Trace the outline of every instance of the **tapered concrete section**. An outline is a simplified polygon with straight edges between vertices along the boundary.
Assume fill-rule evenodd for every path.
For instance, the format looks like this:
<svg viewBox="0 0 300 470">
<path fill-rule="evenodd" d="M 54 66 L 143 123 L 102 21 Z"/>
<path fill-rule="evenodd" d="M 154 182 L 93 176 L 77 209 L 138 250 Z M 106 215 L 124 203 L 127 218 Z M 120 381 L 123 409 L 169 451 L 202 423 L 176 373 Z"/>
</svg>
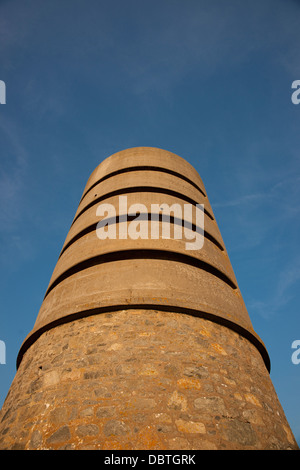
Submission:
<svg viewBox="0 0 300 470">
<path fill-rule="evenodd" d="M 269 376 L 270 361 L 265 345 L 253 328 L 202 180 L 194 168 L 182 158 L 170 152 L 155 148 L 139 147 L 119 152 L 105 159 L 94 171 L 88 180 L 46 291 L 36 322 L 21 346 L 17 361 L 18 370 L 0 415 L 0 449 L 293 449 L 297 446 Z"/>
</svg>

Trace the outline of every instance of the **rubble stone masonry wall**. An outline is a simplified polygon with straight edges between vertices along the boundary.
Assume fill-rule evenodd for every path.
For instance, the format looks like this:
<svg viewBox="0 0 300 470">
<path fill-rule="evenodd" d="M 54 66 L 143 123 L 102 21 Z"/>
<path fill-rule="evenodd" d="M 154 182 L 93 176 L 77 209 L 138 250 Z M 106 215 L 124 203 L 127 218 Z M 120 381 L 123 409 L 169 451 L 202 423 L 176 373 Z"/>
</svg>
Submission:
<svg viewBox="0 0 300 470">
<path fill-rule="evenodd" d="M 196 449 L 296 449 L 297 445 L 288 424 L 261 356 L 253 344 L 232 330 L 204 319 L 178 313 L 131 309 L 92 316 L 61 325 L 44 333 L 26 352 L 1 413 L 0 449 Z"/>
</svg>

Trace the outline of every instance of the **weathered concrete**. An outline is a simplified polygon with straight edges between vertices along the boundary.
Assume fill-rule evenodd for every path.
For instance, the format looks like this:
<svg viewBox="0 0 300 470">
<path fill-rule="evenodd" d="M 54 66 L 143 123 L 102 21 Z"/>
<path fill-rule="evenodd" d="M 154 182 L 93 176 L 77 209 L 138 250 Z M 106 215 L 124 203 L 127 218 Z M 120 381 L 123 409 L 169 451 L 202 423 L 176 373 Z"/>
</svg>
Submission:
<svg viewBox="0 0 300 470">
<path fill-rule="evenodd" d="M 0 448 L 35 449 L 280 449 L 296 448 L 295 442 L 273 387 L 261 355 L 253 344 L 232 330 L 205 319 L 178 313 L 149 310 L 124 310 L 93 316 L 63 324 L 47 331 L 37 339 L 25 354 L 2 411 Z"/>
<path fill-rule="evenodd" d="M 139 192 L 126 194 L 128 206 L 128 209 L 134 204 L 140 203 L 146 206 L 148 214 L 151 209 L 151 204 L 159 204 L 163 201 L 170 206 L 174 204 L 179 204 L 182 206 L 185 202 L 179 198 L 165 194 L 157 193 L 149 191 L 150 192 Z M 63 246 L 63 249 L 77 236 L 86 228 L 96 224 L 99 222 L 99 218 L 96 214 L 95 206 L 93 205 L 87 209 L 75 220 L 70 229 Z M 205 215 L 205 231 L 214 238 L 219 245 L 224 249 L 225 249 L 223 241 L 219 230 L 214 220 Z M 104 204 L 108 202 L 118 209 L 119 209 L 119 196 L 113 196 L 102 201 Z M 195 215 L 193 211 L 192 216 L 192 222 L 196 224 Z M 116 215 L 121 215 L 124 213 L 117 211 Z M 206 203 L 203 198 L 199 203 Z"/>
<path fill-rule="evenodd" d="M 116 153 L 102 162 L 92 174 L 88 181 L 47 290 L 34 326 L 22 344 L 18 359 L 18 370 L 0 415 L 0 448 L 52 449 L 293 449 L 297 446 L 273 387 L 268 371 L 269 359 L 265 346 L 253 328 L 202 181 L 193 167 L 180 157 L 160 149 L 140 147 Z M 144 204 L 149 215 L 151 204 L 204 204 L 204 246 L 196 251 L 186 251 L 185 239 L 136 239 L 99 239 L 96 234 L 96 226 L 100 219 L 96 213 L 99 203 L 108 203 L 117 208 L 119 195 L 127 195 L 129 205 L 137 203 Z M 129 226 L 130 222 L 117 222 L 118 230 Z M 117 216 L 124 214 L 117 209 Z"/>
<path fill-rule="evenodd" d="M 137 147 L 118 152 L 105 159 L 92 173 L 87 182 L 83 195 L 97 182 L 101 179 L 115 172 L 131 169 L 137 167 L 152 167 L 164 170 L 170 170 L 190 180 L 200 188 L 206 196 L 205 189 L 202 180 L 197 172 L 186 160 L 171 152 L 157 148 L 145 147 Z"/>
<path fill-rule="evenodd" d="M 90 204 L 94 204 L 99 198 L 111 193 L 114 191 L 122 191 L 122 194 L 126 194 L 129 189 L 134 189 L 138 192 L 138 189 L 143 187 L 156 189 L 162 191 L 173 191 L 179 193 L 179 195 L 183 196 L 199 203 L 199 204 L 204 203 L 207 211 L 213 217 L 213 212 L 208 200 L 199 190 L 186 181 L 172 175 L 165 173 L 160 173 L 157 171 L 133 171 L 116 175 L 101 182 L 88 191 L 80 203 L 74 218 L 75 218 Z"/>
</svg>

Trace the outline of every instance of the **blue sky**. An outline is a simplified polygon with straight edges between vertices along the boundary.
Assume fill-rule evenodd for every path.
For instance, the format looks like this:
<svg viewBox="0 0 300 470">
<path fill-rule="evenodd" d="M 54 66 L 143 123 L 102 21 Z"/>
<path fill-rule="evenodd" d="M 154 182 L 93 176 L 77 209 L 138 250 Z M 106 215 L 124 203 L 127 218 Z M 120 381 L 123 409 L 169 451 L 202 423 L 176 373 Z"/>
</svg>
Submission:
<svg viewBox="0 0 300 470">
<path fill-rule="evenodd" d="M 250 2 L 211 0 L 96 0 L 62 0 L 42 1 L 0 0 L 0 79 L 6 83 L 6 105 L 0 105 L 0 339 L 6 343 L 6 364 L 0 365 L 0 407 L 15 374 L 15 360 L 21 343 L 32 327 L 86 182 L 91 172 L 102 160 L 116 151 L 137 146 L 159 147 L 173 152 L 188 160 L 199 172 L 203 180 L 255 330 L 265 342 L 271 358 L 271 378 L 296 438 L 300 444 L 300 366 L 292 363 L 292 342 L 300 339 L 299 298 L 300 268 L 299 238 L 300 190 L 300 106 L 292 103 L 292 82 L 300 79 L 300 2 L 295 0 L 254 0 Z"/>
</svg>

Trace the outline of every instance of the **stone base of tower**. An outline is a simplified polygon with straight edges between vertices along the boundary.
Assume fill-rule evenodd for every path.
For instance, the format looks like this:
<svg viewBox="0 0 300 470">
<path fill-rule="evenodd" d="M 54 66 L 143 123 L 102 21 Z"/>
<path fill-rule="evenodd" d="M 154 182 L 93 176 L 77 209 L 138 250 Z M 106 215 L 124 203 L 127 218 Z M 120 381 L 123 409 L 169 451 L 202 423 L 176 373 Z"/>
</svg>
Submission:
<svg viewBox="0 0 300 470">
<path fill-rule="evenodd" d="M 233 449 L 298 449 L 261 356 L 253 344 L 233 331 L 207 320 L 179 313 L 144 310 L 123 310 L 117 312 L 95 315 L 58 326 L 42 334 L 25 353 L 0 414 L 0 449 L 156 449 L 160 450 Z"/>
</svg>

